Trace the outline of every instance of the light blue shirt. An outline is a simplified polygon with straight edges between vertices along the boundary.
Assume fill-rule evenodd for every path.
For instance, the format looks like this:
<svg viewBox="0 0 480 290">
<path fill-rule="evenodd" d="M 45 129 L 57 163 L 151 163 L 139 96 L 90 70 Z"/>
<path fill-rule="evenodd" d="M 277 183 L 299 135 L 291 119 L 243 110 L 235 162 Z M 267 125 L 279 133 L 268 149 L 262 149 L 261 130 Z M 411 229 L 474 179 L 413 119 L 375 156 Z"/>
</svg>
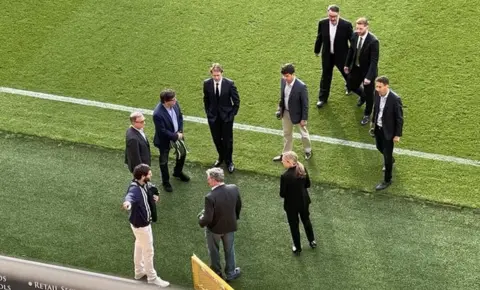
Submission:
<svg viewBox="0 0 480 290">
<path fill-rule="evenodd" d="M 173 108 L 169 108 L 164 105 L 165 108 L 169 114 L 172 120 L 174 128 L 174 133 L 177 133 L 178 131 L 178 121 L 176 113 L 174 109 Z"/>
</svg>

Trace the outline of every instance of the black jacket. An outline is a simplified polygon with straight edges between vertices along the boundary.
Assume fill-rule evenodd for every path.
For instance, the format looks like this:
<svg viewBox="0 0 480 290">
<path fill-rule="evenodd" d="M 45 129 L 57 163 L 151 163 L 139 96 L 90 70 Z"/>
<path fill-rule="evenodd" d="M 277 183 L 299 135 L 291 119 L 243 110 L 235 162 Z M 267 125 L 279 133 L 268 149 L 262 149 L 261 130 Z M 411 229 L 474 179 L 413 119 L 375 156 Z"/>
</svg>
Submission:
<svg viewBox="0 0 480 290">
<path fill-rule="evenodd" d="M 284 198 L 284 211 L 296 211 L 304 209 L 311 203 L 311 200 L 307 189 L 310 187 L 310 181 L 308 171 L 305 177 L 298 177 L 296 174 L 296 167 L 291 167 L 284 172 L 281 176 L 280 189 L 280 197 Z"/>
<path fill-rule="evenodd" d="M 357 49 L 359 37 L 358 34 L 354 33 L 348 53 L 346 62 L 345 66 L 351 70 L 355 64 L 356 56 L 357 53 L 360 53 L 359 57 L 360 69 L 362 77 L 368 79 L 373 83 L 378 74 L 379 48 L 379 42 L 375 35 L 370 32 L 369 31 L 359 52 Z"/>
<path fill-rule="evenodd" d="M 296 78 L 291 91 L 288 103 L 289 111 L 292 124 L 297 124 L 304 120 L 308 120 L 308 110 L 309 104 L 307 87 L 300 79 Z M 286 108 L 285 103 L 285 90 L 286 82 L 282 77 L 281 84 L 281 88 L 279 104 L 280 112 L 282 116 Z"/>
<path fill-rule="evenodd" d="M 144 138 L 139 131 L 132 127 L 129 127 L 126 132 L 126 138 L 125 161 L 125 165 L 126 163 L 129 169 L 132 173 L 134 168 L 138 165 L 142 163 L 149 165 L 151 165 L 151 158 L 150 145 L 148 139 Z"/>
<path fill-rule="evenodd" d="M 385 137 L 388 140 L 392 140 L 394 136 L 402 137 L 403 129 L 403 107 L 401 99 L 396 93 L 390 90 L 383 110 L 382 121 L 382 126 Z M 380 97 L 376 91 L 375 93 L 375 103 L 374 107 L 373 122 L 376 126 L 378 117 L 380 102 Z"/>
<path fill-rule="evenodd" d="M 334 56 L 338 57 L 344 61 L 347 56 L 349 48 L 349 43 L 353 35 L 353 29 L 352 24 L 348 21 L 341 18 L 338 21 L 338 22 L 334 40 Z M 314 54 L 319 54 L 322 47 L 323 47 L 322 53 L 322 57 L 330 57 L 330 20 L 327 18 L 323 18 L 325 19 L 320 20 L 318 26 L 318 31 L 314 49 Z"/>
<path fill-rule="evenodd" d="M 242 204 L 238 187 L 232 184 L 225 184 L 217 187 L 208 193 L 205 198 L 205 205 L 203 215 L 199 218 L 199 223 L 201 227 L 207 226 L 210 231 L 217 234 L 223 234 L 236 231 L 237 229 L 237 221 L 239 218 Z"/>
<path fill-rule="evenodd" d="M 204 104 L 204 108 L 207 118 L 209 122 L 214 122 L 218 118 L 225 122 L 232 122 L 237 114 L 239 109 L 240 104 L 240 100 L 238 92 L 236 87 L 233 81 L 226 78 L 222 78 L 220 93 L 220 97 L 218 99 L 215 94 L 214 80 L 211 78 L 204 81 L 203 87 L 204 99 L 203 97 Z"/>
</svg>

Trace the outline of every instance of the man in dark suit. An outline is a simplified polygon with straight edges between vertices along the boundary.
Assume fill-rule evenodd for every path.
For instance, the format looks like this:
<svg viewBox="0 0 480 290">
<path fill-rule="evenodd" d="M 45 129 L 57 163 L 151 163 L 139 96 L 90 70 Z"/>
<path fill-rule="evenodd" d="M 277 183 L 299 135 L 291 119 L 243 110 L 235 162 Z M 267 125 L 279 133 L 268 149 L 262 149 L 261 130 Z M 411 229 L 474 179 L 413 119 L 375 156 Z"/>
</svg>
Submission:
<svg viewBox="0 0 480 290">
<path fill-rule="evenodd" d="M 348 75 L 348 79 L 347 83 L 349 90 L 354 92 L 360 97 L 356 105 L 359 107 L 366 103 L 364 112 L 364 116 L 361 121 L 361 125 L 366 125 L 369 121 L 373 106 L 374 88 L 374 81 L 378 74 L 379 46 L 379 41 L 369 30 L 367 19 L 362 17 L 356 21 L 356 34 L 353 36 L 348 54 L 344 70 Z"/>
<path fill-rule="evenodd" d="M 219 242 L 222 241 L 225 254 L 225 272 L 227 282 L 235 279 L 239 277 L 241 272 L 240 268 L 236 266 L 234 244 L 234 234 L 237 229 L 237 221 L 239 218 L 242 204 L 238 187 L 236 185 L 224 183 L 224 171 L 220 168 L 214 167 L 206 171 L 208 184 L 212 189 L 206 196 L 204 210 L 199 215 L 199 223 L 201 227 L 206 227 L 206 240 L 211 263 L 210 268 L 221 277 L 223 277 L 221 269 L 219 251 Z"/>
<path fill-rule="evenodd" d="M 232 159 L 233 147 L 233 126 L 234 118 L 237 114 L 239 109 L 240 101 L 236 86 L 232 80 L 223 77 L 223 69 L 220 64 L 214 63 L 210 69 L 211 78 L 205 80 L 203 85 L 204 101 L 204 106 L 208 121 L 212 137 L 218 153 L 218 158 L 212 166 L 218 167 L 225 161 L 228 170 L 231 174 L 235 169 Z"/>
<path fill-rule="evenodd" d="M 284 65 L 281 70 L 282 77 L 281 82 L 280 99 L 276 114 L 278 119 L 282 119 L 282 123 L 284 139 L 284 147 L 282 153 L 292 151 L 293 147 L 293 126 L 297 125 L 300 131 L 302 137 L 302 141 L 305 153 L 305 159 L 307 160 L 311 158 L 312 154 L 311 142 L 307 128 L 308 112 L 308 95 L 307 86 L 299 79 L 295 77 L 295 69 L 294 65 L 289 63 Z M 273 158 L 273 161 L 281 162 L 282 158 L 282 154 Z"/>
<path fill-rule="evenodd" d="M 347 76 L 343 69 L 345 64 L 349 47 L 349 43 L 353 35 L 352 23 L 339 17 L 339 7 L 336 5 L 330 5 L 327 10 L 328 18 L 325 18 L 319 21 L 317 38 L 315 44 L 314 52 L 316 56 L 318 56 L 322 47 L 322 74 L 320 82 L 319 100 L 316 107 L 320 108 L 328 102 L 334 66 L 336 66 L 344 78 L 346 83 Z M 348 95 L 348 88 L 346 92 Z"/>
<path fill-rule="evenodd" d="M 154 144 L 159 150 L 160 154 L 159 160 L 163 187 L 168 192 L 172 192 L 173 189 L 169 181 L 168 158 L 172 142 L 180 141 L 184 141 L 183 124 L 183 116 L 179 105 L 176 100 L 176 94 L 173 90 L 167 89 L 160 93 L 160 102 L 156 107 L 153 114 L 153 119 L 155 127 Z M 173 172 L 173 176 L 178 178 L 182 181 L 187 182 L 190 180 L 189 176 L 183 173 L 183 169 L 186 157 L 186 150 L 182 155 L 177 152 L 176 159 L 176 164 Z"/>
<path fill-rule="evenodd" d="M 151 165 L 151 158 L 150 145 L 146 136 L 144 132 L 145 120 L 144 115 L 140 112 L 133 112 L 130 117 L 131 126 L 127 129 L 126 134 L 125 164 L 127 164 L 129 170 L 132 174 L 134 168 L 138 165 L 143 163 L 144 164 Z"/>
<path fill-rule="evenodd" d="M 375 95 L 375 104 L 373 118 L 370 129 L 373 133 L 375 137 L 377 149 L 383 154 L 384 160 L 384 180 L 376 186 L 376 190 L 382 190 L 386 188 L 391 184 L 393 163 L 395 162 L 393 156 L 394 143 L 398 143 L 402 135 L 403 125 L 403 109 L 402 102 L 399 96 L 389 88 L 389 79 L 383 75 L 375 79 L 376 94 Z"/>
</svg>

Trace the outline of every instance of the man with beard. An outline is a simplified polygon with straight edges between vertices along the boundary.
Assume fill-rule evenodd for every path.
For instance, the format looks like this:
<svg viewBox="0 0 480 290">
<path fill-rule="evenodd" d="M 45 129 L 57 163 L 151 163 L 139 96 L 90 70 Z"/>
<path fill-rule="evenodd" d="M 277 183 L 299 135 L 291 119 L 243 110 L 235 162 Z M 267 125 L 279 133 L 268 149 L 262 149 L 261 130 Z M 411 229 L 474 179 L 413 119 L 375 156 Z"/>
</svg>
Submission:
<svg viewBox="0 0 480 290">
<path fill-rule="evenodd" d="M 134 168 L 133 173 L 134 179 L 130 185 L 122 207 L 130 212 L 129 220 L 135 237 L 134 263 L 135 267 L 135 279 L 139 280 L 147 275 L 147 282 L 161 287 L 167 287 L 170 283 L 162 279 L 158 276 L 153 264 L 153 258 L 154 254 L 152 228 L 151 229 L 152 215 L 152 206 L 148 201 L 148 183 L 151 179 L 152 173 L 148 164 L 139 164 Z M 158 201 L 158 196 L 154 196 L 155 203 Z"/>
<path fill-rule="evenodd" d="M 374 81 L 378 74 L 379 46 L 379 42 L 375 35 L 369 32 L 369 24 L 367 19 L 363 17 L 356 20 L 356 32 L 353 36 L 344 69 L 344 71 L 348 76 L 347 86 L 349 90 L 355 92 L 359 97 L 357 104 L 360 108 L 365 102 L 366 104 L 364 112 L 364 116 L 361 121 L 361 125 L 366 125 L 369 121 L 373 106 L 374 90 Z"/>
</svg>

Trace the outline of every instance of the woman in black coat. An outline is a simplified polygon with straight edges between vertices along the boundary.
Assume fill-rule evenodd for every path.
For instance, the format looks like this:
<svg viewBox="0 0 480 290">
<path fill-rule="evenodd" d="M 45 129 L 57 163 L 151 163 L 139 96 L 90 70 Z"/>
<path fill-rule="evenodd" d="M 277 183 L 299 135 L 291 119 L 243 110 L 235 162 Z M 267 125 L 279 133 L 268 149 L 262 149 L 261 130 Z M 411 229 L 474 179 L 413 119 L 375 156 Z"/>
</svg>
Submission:
<svg viewBox="0 0 480 290">
<path fill-rule="evenodd" d="M 299 218 L 300 218 L 304 226 L 307 237 L 311 248 L 315 248 L 317 245 L 315 241 L 312 225 L 309 216 L 309 205 L 311 201 L 307 190 L 310 186 L 310 181 L 307 170 L 305 168 L 302 163 L 298 162 L 298 157 L 296 153 L 291 151 L 282 154 L 282 164 L 287 170 L 281 175 L 280 190 L 280 197 L 284 198 L 284 209 L 286 213 L 293 241 L 293 245 L 292 250 L 294 254 L 299 255 L 302 250 L 300 241 Z"/>
</svg>

